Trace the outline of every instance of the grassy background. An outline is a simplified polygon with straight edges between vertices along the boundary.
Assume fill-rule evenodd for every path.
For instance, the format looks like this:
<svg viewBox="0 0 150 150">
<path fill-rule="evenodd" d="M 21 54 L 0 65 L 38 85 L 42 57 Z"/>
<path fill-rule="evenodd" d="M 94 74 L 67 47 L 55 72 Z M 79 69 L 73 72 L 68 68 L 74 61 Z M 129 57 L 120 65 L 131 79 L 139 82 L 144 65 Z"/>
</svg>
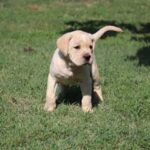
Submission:
<svg viewBox="0 0 150 150">
<path fill-rule="evenodd" d="M 150 113 L 150 20 L 149 12 L 150 4 L 150 0 L 128 0 L 124 1 L 118 0 L 75 0 L 44 0 L 0 0 L 0 130 L 0 149 L 53 149 L 73 149 L 106 150 L 110 149 L 135 150 L 146 150 L 150 149 L 150 121 L 149 117 Z M 66 103 L 62 102 L 54 113 L 49 114 L 43 111 L 43 107 L 46 88 L 48 71 L 50 60 L 55 49 L 55 44 L 57 37 L 68 31 L 79 29 L 93 33 L 101 27 L 110 24 L 120 26 L 125 32 L 120 34 L 109 33 L 97 42 L 96 53 L 97 60 L 100 72 L 105 102 L 98 107 L 94 107 L 94 113 L 90 114 L 86 114 L 82 112 L 79 104 Z M 74 100 L 75 96 L 70 97 L 70 101 Z"/>
</svg>

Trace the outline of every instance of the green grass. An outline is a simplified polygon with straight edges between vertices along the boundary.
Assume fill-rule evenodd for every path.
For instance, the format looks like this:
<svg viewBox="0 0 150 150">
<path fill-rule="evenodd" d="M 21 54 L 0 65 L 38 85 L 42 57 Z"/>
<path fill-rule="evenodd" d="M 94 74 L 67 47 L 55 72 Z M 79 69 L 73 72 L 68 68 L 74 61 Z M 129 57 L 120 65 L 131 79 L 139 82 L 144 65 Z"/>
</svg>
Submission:
<svg viewBox="0 0 150 150">
<path fill-rule="evenodd" d="M 149 0 L 128 0 L 124 1 L 116 0 L 94 0 L 78 0 L 74 1 L 64 0 L 59 1 L 57 0 L 1 0 L 0 3 L 0 149 L 4 150 L 21 149 L 45 149 L 52 150 L 69 149 L 110 150 L 118 149 L 125 150 L 146 150 L 150 149 L 150 121 L 149 117 L 150 113 L 150 22 L 149 12 L 150 4 Z M 96 49 L 96 55 L 101 77 L 104 98 L 105 102 L 98 107 L 94 107 L 94 113 L 83 113 L 78 104 L 66 104 L 62 102 L 53 114 L 46 113 L 43 109 L 47 80 L 48 71 L 51 58 L 56 46 L 55 45 L 56 39 L 65 32 L 78 29 L 82 29 L 92 33 L 101 27 L 109 24 L 116 25 L 124 29 L 124 33 L 118 34 L 109 33 L 102 39 L 97 42 Z M 27 50 L 31 46 L 30 51 Z"/>
</svg>

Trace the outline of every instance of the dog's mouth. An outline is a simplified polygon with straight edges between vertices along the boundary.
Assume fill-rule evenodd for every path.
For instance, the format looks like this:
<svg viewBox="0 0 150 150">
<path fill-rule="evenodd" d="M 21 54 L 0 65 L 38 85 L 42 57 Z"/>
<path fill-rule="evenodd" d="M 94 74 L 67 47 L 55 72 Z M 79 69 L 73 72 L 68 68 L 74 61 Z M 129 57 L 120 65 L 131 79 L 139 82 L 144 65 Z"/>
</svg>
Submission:
<svg viewBox="0 0 150 150">
<path fill-rule="evenodd" d="M 82 65 L 91 65 L 93 61 L 93 59 L 91 57 L 89 60 L 85 60 L 84 58 L 83 63 Z"/>
<path fill-rule="evenodd" d="M 79 67 L 82 66 L 91 65 L 93 63 L 89 62 L 85 62 L 81 64 L 77 64 L 72 62 L 71 61 L 70 66 L 75 66 Z"/>
<path fill-rule="evenodd" d="M 86 59 L 84 64 L 86 64 L 91 65 L 93 60 L 91 59 L 87 60 Z"/>
<path fill-rule="evenodd" d="M 91 65 L 92 63 L 92 61 L 85 61 L 86 62 L 83 64 L 87 65 L 85 64 Z"/>
<path fill-rule="evenodd" d="M 90 60 L 80 59 L 80 61 L 76 61 L 69 59 L 68 58 L 70 66 L 76 66 L 81 67 L 79 66 L 91 65 L 93 61 L 93 59 L 92 58 L 88 59 Z"/>
</svg>

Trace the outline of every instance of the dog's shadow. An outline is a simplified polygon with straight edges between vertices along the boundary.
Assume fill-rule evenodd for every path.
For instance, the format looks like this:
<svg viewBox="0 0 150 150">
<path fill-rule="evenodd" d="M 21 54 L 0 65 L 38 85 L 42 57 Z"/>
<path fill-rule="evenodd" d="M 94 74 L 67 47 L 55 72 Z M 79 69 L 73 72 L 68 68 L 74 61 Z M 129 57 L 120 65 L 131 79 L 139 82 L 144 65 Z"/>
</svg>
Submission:
<svg viewBox="0 0 150 150">
<path fill-rule="evenodd" d="M 76 86 L 71 86 L 73 87 L 65 87 L 65 93 L 64 91 L 59 93 L 58 95 L 57 104 L 58 105 L 62 104 L 62 103 L 66 105 L 77 105 L 81 106 L 82 93 L 81 92 L 80 87 Z M 93 107 L 97 107 L 100 102 L 101 102 L 96 93 L 92 93 L 92 105 Z"/>
<path fill-rule="evenodd" d="M 125 61 L 129 61 L 127 60 L 131 61 L 138 60 L 138 66 L 142 66 L 142 65 L 146 66 L 150 66 L 150 46 L 146 46 L 141 48 L 136 52 L 136 54 L 135 55 L 127 56 L 125 59 Z"/>
</svg>

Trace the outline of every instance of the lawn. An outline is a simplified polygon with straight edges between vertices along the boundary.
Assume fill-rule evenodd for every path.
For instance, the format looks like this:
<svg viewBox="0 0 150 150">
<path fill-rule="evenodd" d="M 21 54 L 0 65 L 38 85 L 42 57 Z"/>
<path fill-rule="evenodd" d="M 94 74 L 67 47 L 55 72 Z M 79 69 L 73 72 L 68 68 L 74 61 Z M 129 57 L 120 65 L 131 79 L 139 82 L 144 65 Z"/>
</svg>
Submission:
<svg viewBox="0 0 150 150">
<path fill-rule="evenodd" d="M 0 149 L 5 150 L 28 149 L 35 150 L 39 149 L 56 150 L 118 150 L 146 150 L 150 149 L 150 15 L 149 11 L 150 5 L 150 0 L 140 0 L 94 0 L 44 0 L 0 0 Z M 101 79 L 103 94 L 105 102 L 94 108 L 94 113 L 83 113 L 79 104 L 79 100 L 75 101 L 81 93 L 75 88 L 74 92 L 70 91 L 71 93 L 69 99 L 60 101 L 57 110 L 52 113 L 48 113 L 43 110 L 47 79 L 50 61 L 53 53 L 56 47 L 56 39 L 64 33 L 74 30 L 79 29 L 93 33 L 102 27 L 109 24 L 115 25 L 123 29 L 124 33 L 115 34 L 111 32 L 107 33 L 102 39 L 98 40 L 95 51 Z"/>
</svg>

